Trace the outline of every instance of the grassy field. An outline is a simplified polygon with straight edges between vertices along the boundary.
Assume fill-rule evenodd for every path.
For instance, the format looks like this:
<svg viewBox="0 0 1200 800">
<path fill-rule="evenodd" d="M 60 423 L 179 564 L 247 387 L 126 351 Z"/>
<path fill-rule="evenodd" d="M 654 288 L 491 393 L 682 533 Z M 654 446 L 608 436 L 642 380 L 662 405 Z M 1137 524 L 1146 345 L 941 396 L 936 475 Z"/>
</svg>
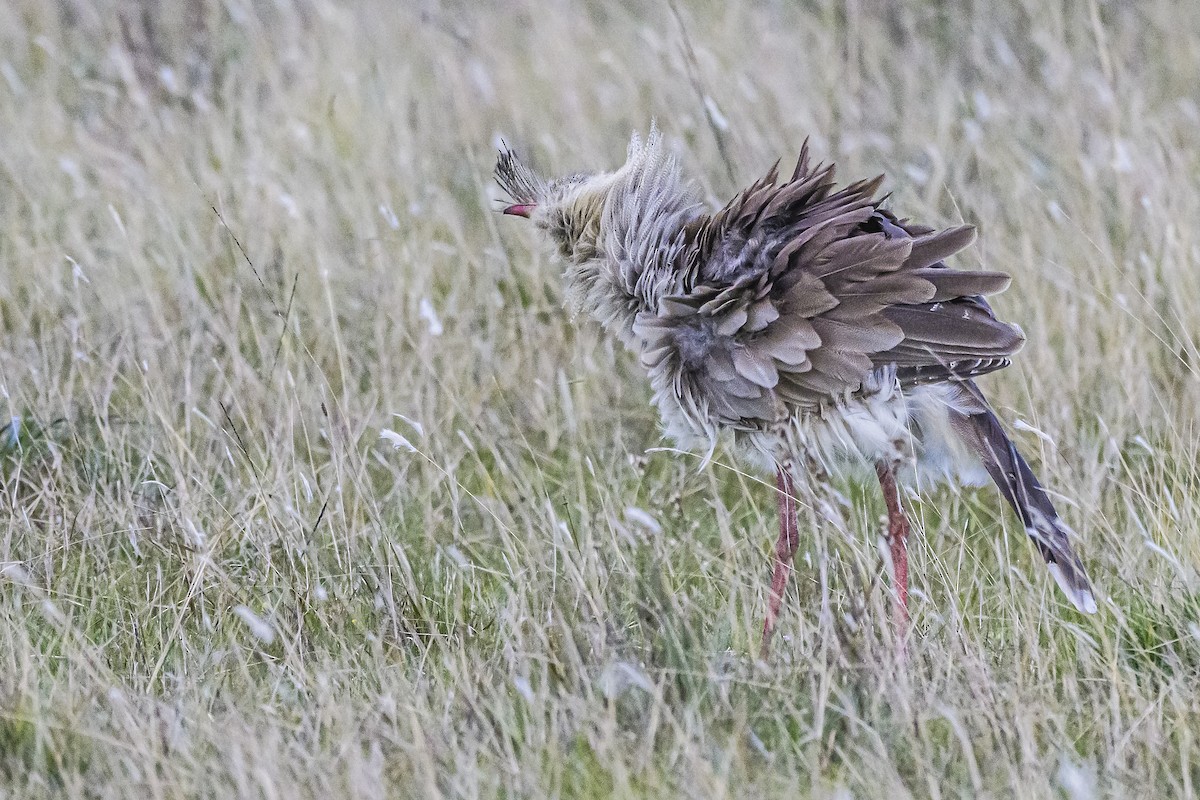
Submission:
<svg viewBox="0 0 1200 800">
<path fill-rule="evenodd" d="M 605 3 L 474 3 L 8 0 L 0 13 L 0 421 L 0 583 L 0 798 L 995 797 L 1191 796 L 1200 789 L 1200 105 L 1200 3 L 846 2 L 662 4 L 624 11 Z M 653 117 L 714 204 L 810 140 L 816 157 L 838 160 L 844 179 L 886 172 L 894 210 L 936 225 L 977 222 L 981 242 L 958 263 L 1011 271 L 1016 283 L 996 306 L 1029 334 L 1025 352 L 983 385 L 1060 502 L 1100 592 L 1100 614 L 1082 617 L 1062 598 L 995 490 L 938 491 L 914 502 L 914 640 L 907 669 L 897 669 L 889 637 L 878 491 L 845 483 L 842 525 L 802 523 L 801 564 L 771 659 L 756 661 L 775 524 L 773 490 L 718 450 L 714 465 L 665 451 L 636 361 L 563 310 L 557 268 L 521 222 L 500 216 L 490 173 L 502 137 L 549 172 L 613 167 Z"/>
</svg>

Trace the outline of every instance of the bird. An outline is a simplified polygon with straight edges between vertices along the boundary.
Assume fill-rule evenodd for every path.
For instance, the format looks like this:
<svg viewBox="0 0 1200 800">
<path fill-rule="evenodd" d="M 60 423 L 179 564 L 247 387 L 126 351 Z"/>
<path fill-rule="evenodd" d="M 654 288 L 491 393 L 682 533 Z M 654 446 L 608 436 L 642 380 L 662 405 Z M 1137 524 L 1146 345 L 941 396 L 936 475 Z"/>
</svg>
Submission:
<svg viewBox="0 0 1200 800">
<path fill-rule="evenodd" d="M 1007 289 L 1011 277 L 1002 271 L 953 269 L 946 260 L 975 242 L 976 228 L 965 224 L 939 230 L 897 217 L 879 192 L 885 176 L 838 186 L 834 164 L 813 163 L 806 139 L 790 177 L 774 166 L 718 210 L 706 205 L 654 123 L 645 138 L 634 132 L 622 167 L 545 178 L 503 145 L 493 175 L 507 196 L 502 214 L 526 218 L 555 249 L 563 265 L 564 296 L 575 317 L 590 317 L 635 355 L 646 372 L 665 435 L 684 450 L 703 451 L 706 463 L 723 437 L 740 460 L 775 480 L 779 522 L 760 653 L 768 655 L 799 542 L 797 481 L 828 481 L 831 474 L 857 465 L 873 467 L 888 511 L 886 543 L 891 562 L 893 619 L 902 650 L 908 635 L 908 522 L 904 488 L 916 476 L 974 484 L 990 477 L 1015 512 L 1058 586 L 1079 612 L 1096 613 L 1093 586 L 1070 541 L 1075 537 L 981 391 L 975 379 L 1008 366 L 1026 339 L 1018 325 L 999 320 L 986 298 Z"/>
</svg>

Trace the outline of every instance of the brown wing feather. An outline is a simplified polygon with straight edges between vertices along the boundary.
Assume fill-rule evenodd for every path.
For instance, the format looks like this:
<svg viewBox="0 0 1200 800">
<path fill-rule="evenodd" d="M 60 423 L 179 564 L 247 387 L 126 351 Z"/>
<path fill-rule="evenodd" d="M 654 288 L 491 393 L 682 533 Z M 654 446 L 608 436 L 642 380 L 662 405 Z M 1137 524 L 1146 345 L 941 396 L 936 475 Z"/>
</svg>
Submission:
<svg viewBox="0 0 1200 800">
<path fill-rule="evenodd" d="M 970 225 L 939 231 L 901 221 L 880 207 L 876 194 L 883 178 L 859 182 L 835 191 L 833 166 L 810 166 L 806 142 L 792 177 L 780 184 L 776 166 L 717 213 L 695 220 L 682 230 L 676 269 L 679 289 L 661 300 L 657 309 L 639 314 L 634 330 L 645 342 L 643 359 L 648 368 L 670 378 L 677 394 L 726 425 L 750 427 L 776 420 L 791 408 L 813 408 L 846 391 L 856 392 L 873 369 L 894 363 L 903 385 L 967 378 L 1005 366 L 1024 340 L 1019 328 L 997 320 L 982 296 L 1004 290 L 1009 276 L 995 272 L 969 272 L 947 268 L 944 259 L 972 243 L 975 233 Z"/>
</svg>

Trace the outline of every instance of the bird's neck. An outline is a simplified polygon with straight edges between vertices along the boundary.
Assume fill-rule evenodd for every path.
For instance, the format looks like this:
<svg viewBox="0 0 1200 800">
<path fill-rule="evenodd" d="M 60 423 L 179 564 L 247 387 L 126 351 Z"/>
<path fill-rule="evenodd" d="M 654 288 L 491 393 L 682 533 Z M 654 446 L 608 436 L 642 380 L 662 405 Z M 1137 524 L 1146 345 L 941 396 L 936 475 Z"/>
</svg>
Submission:
<svg viewBox="0 0 1200 800">
<path fill-rule="evenodd" d="M 564 276 L 567 295 L 574 310 L 592 317 L 631 349 L 639 350 L 639 342 L 633 331 L 634 323 L 639 312 L 656 310 L 661 297 L 679 290 L 675 264 L 682 226 L 701 213 L 701 207 L 674 173 L 658 181 L 647 181 L 644 176 L 619 173 L 604 201 L 595 226 L 587 226 L 570 254 Z"/>
</svg>

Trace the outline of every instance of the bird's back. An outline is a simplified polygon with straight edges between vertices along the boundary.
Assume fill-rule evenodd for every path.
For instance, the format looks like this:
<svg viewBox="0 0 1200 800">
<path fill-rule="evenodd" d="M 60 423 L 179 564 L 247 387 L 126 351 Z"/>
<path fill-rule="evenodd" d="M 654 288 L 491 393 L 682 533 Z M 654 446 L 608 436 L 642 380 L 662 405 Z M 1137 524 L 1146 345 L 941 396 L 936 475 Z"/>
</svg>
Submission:
<svg viewBox="0 0 1200 800">
<path fill-rule="evenodd" d="M 892 368 L 901 388 L 943 381 L 960 381 L 1004 367 L 1025 341 L 1020 329 L 997 319 L 983 297 L 1006 288 L 1009 278 L 1000 272 L 951 270 L 943 260 L 974 241 L 974 229 L 966 225 L 939 232 L 902 222 L 880 206 L 879 178 L 835 189 L 832 167 L 810 167 L 806 147 L 792 176 L 780 183 L 775 168 L 715 214 L 699 217 L 682 228 L 675 264 L 676 290 L 637 316 L 634 329 L 661 408 L 683 414 L 697 431 L 760 429 L 858 393 L 878 368 Z"/>
</svg>

